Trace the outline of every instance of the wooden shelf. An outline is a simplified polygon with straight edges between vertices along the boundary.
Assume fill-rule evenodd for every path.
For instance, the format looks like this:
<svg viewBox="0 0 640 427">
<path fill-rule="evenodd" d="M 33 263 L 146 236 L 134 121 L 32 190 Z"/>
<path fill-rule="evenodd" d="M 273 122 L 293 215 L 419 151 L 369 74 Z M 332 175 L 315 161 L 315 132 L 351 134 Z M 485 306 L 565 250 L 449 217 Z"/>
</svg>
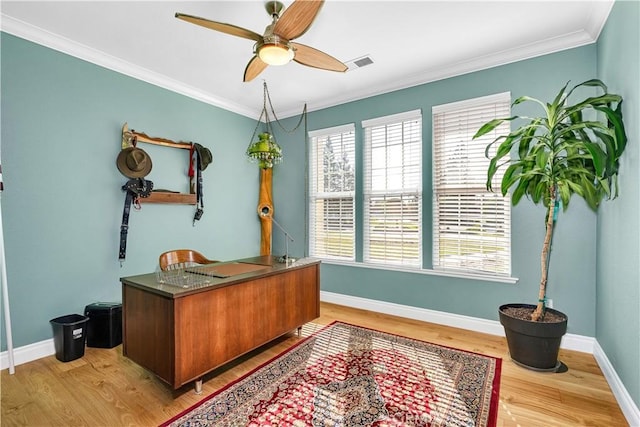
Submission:
<svg viewBox="0 0 640 427">
<path fill-rule="evenodd" d="M 130 131 L 126 122 L 122 129 L 122 150 L 133 145 L 135 141 L 142 142 L 175 148 L 191 150 L 193 144 L 189 142 L 176 142 L 168 139 L 155 137 L 151 137 L 141 132 L 137 132 L 132 129 Z"/>
<path fill-rule="evenodd" d="M 151 137 L 141 132 L 137 132 L 133 129 L 129 129 L 127 123 L 124 123 L 122 130 L 122 140 L 121 145 L 123 149 L 134 146 L 137 142 L 141 142 L 178 149 L 189 150 L 190 155 L 193 144 L 189 142 L 176 142 L 165 138 Z M 149 197 L 139 199 L 140 203 L 154 203 L 197 205 L 196 194 L 188 193 L 180 193 L 157 191 L 159 192 L 152 192 Z M 195 189 L 195 176 L 189 178 L 189 189 Z M 189 164 L 191 164 L 191 156 L 188 157 Z"/>
<path fill-rule="evenodd" d="M 196 205 L 196 194 L 181 193 L 165 192 L 152 192 L 150 196 L 146 198 L 139 198 L 140 203 L 162 203 L 183 204 Z"/>
</svg>

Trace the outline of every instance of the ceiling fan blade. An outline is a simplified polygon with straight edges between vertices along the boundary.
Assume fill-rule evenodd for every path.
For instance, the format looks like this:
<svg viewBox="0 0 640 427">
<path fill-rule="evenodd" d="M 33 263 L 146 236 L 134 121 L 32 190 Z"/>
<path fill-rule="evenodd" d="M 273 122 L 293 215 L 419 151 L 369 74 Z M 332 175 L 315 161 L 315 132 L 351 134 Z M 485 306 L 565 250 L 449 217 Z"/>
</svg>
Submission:
<svg viewBox="0 0 640 427">
<path fill-rule="evenodd" d="M 180 13 L 176 13 L 175 17 L 179 19 L 217 31 L 236 36 L 256 41 L 262 40 L 262 36 L 250 30 L 230 24 L 222 23 L 195 16 Z"/>
<path fill-rule="evenodd" d="M 252 80 L 256 77 L 263 71 L 264 71 L 269 64 L 264 63 L 256 54 L 248 63 L 245 69 L 244 77 L 243 81 L 248 82 Z"/>
<path fill-rule="evenodd" d="M 277 35 L 288 40 L 292 40 L 304 34 L 309 28 L 323 4 L 325 0 L 296 0 L 284 11 L 282 15 L 276 23 L 273 32 Z"/>
<path fill-rule="evenodd" d="M 297 43 L 291 43 L 295 53 L 293 60 L 303 65 L 331 71 L 344 72 L 346 71 L 348 67 L 340 61 L 329 55 L 312 47 Z"/>
</svg>

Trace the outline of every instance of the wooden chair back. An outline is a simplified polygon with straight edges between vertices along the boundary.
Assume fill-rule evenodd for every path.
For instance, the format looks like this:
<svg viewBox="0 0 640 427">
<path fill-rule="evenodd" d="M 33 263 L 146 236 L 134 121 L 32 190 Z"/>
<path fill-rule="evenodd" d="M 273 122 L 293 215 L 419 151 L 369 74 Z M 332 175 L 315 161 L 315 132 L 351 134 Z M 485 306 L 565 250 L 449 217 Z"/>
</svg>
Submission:
<svg viewBox="0 0 640 427">
<path fill-rule="evenodd" d="M 179 249 L 162 253 L 159 257 L 159 261 L 160 269 L 164 271 L 192 266 L 195 264 L 209 264 L 217 262 L 216 260 L 210 260 L 200 253 L 196 251 L 188 249 Z"/>
</svg>

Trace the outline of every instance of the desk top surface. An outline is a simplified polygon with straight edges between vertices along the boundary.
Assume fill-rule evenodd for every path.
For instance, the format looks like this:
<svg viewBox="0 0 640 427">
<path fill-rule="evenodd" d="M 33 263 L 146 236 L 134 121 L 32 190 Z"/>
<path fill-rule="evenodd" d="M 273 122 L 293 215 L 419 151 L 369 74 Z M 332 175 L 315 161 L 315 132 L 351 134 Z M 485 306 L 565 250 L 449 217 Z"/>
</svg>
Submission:
<svg viewBox="0 0 640 427">
<path fill-rule="evenodd" d="M 303 258 L 287 263 L 279 262 L 279 257 L 271 256 L 260 256 L 205 265 L 197 265 L 176 270 L 164 271 L 120 278 L 120 281 L 124 284 L 147 290 L 147 291 L 172 298 L 176 298 L 199 292 L 259 278 L 320 263 L 320 260 L 313 258 Z"/>
</svg>

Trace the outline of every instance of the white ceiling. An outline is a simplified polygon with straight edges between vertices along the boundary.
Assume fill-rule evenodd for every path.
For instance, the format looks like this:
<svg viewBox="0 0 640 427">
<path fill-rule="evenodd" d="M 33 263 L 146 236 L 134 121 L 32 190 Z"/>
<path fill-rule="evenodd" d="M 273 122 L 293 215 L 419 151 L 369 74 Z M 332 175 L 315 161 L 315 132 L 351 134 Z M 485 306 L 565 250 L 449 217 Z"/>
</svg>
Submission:
<svg viewBox="0 0 640 427">
<path fill-rule="evenodd" d="M 271 21 L 261 1 L 1 1 L 1 30 L 140 79 L 253 118 L 259 116 L 263 101 L 263 81 L 267 82 L 273 104 L 280 119 L 299 114 L 306 102 L 310 111 L 394 90 L 594 42 L 611 10 L 613 0 L 577 1 L 363 1 L 327 0 L 310 29 L 296 41 L 317 48 L 344 62 L 370 55 L 374 64 L 342 73 L 318 70 L 295 63 L 269 68 L 250 83 L 241 82 L 245 67 L 252 55 L 253 41 L 217 32 L 176 19 L 175 11 L 243 27 L 261 34 Z M 286 7 L 292 0 L 284 0 Z"/>
</svg>

